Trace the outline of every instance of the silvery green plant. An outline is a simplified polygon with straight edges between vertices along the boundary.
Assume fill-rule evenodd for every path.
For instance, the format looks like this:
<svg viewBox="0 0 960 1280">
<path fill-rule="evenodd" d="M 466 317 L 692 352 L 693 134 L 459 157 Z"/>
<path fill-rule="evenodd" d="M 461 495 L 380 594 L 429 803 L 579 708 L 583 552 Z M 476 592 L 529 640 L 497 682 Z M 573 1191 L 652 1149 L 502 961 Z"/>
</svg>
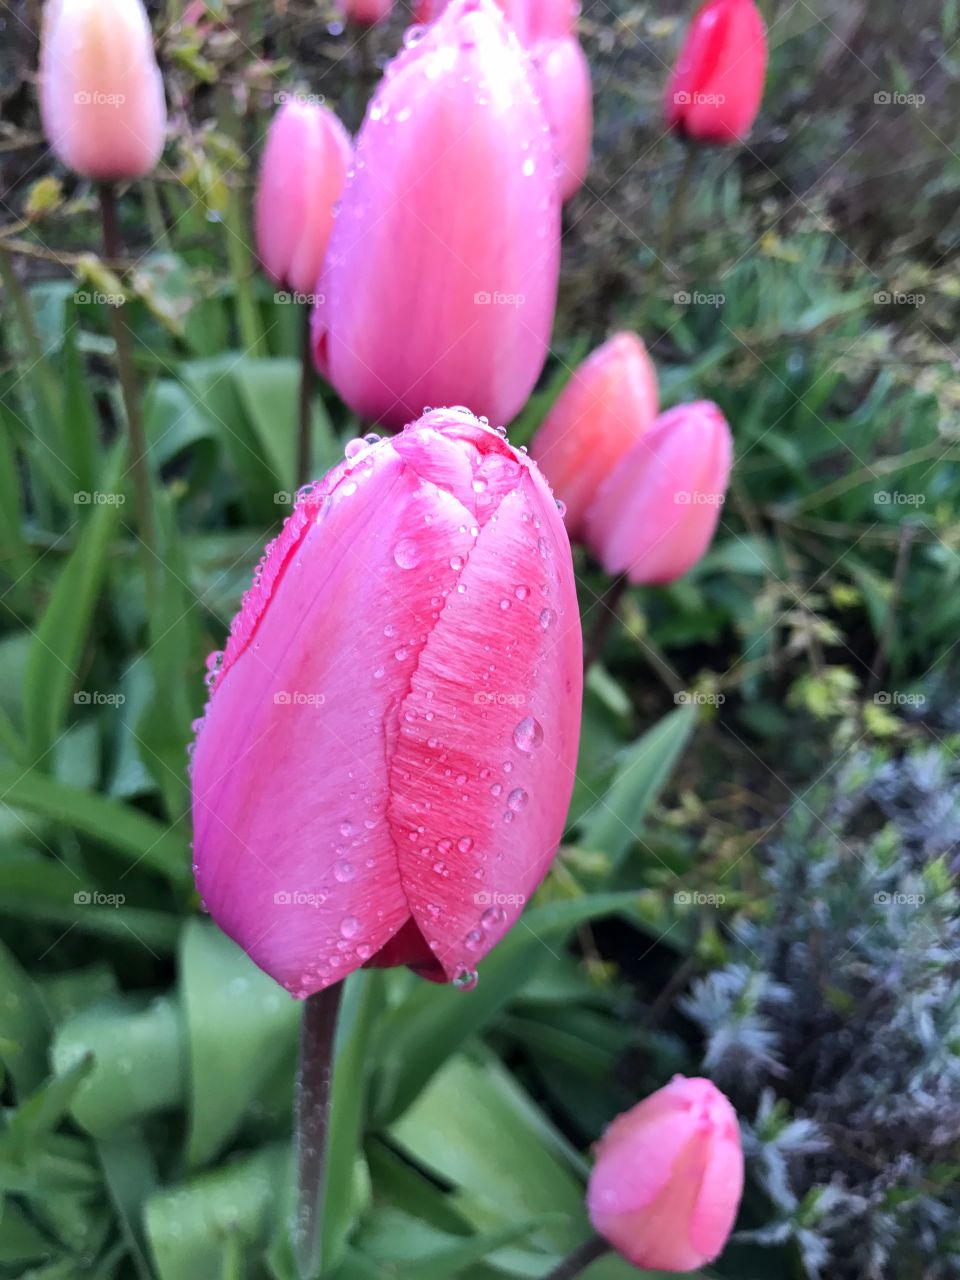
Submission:
<svg viewBox="0 0 960 1280">
<path fill-rule="evenodd" d="M 705 1035 L 704 1067 L 750 1118 L 744 1129 L 749 1174 L 771 1210 L 767 1221 L 742 1233 L 742 1239 L 793 1250 L 810 1280 L 885 1280 L 893 1275 L 919 1280 L 948 1280 L 960 1271 L 960 1194 L 955 1153 L 960 1134 L 960 918 L 951 872 L 960 830 L 960 761 L 946 745 L 925 746 L 900 758 L 878 751 L 860 751 L 831 771 L 834 779 L 799 800 L 765 855 L 764 875 L 770 895 L 763 918 L 736 922 L 729 964 L 695 983 L 683 1006 Z"/>
</svg>

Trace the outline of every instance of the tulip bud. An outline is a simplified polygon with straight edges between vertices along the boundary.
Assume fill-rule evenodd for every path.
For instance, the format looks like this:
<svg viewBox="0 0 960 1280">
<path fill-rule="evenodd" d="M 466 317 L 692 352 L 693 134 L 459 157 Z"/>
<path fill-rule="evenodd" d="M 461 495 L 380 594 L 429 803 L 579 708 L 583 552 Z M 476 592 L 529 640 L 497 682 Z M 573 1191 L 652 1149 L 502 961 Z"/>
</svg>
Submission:
<svg viewBox="0 0 960 1280">
<path fill-rule="evenodd" d="M 561 200 L 568 201 L 583 183 L 589 165 L 592 133 L 592 88 L 589 66 L 579 42 L 573 36 L 561 39 L 544 41 L 534 46 L 532 55 L 539 74 L 543 106 L 552 130 L 560 172 Z"/>
<path fill-rule="evenodd" d="M 531 451 L 558 498 L 566 505 L 565 523 L 572 538 L 582 538 L 586 511 L 613 467 L 649 428 L 658 412 L 658 389 L 655 369 L 642 341 L 631 332 L 620 332 L 591 353 L 572 375 L 531 443 Z"/>
<path fill-rule="evenodd" d="M 707 1079 L 677 1076 L 669 1084 L 614 1120 L 598 1144 L 587 1197 L 589 1215 L 595 1230 L 634 1266 L 672 1272 L 692 1271 L 715 1259 L 725 1246 L 735 1221 L 743 1187 L 743 1157 L 736 1113 L 727 1098 Z"/>
<path fill-rule="evenodd" d="M 573 34 L 579 7 L 575 0 L 496 0 L 508 23 L 523 44 L 528 48 L 540 40 L 559 39 Z M 428 24 L 437 20 L 448 4 L 448 0 L 416 0 L 414 7 L 414 19 L 417 24 Z"/>
<path fill-rule="evenodd" d="M 162 78 L 154 56 L 152 32 L 141 0 L 48 0 L 44 10 L 38 82 L 42 123 L 49 144 L 62 163 L 84 177 L 104 181 L 123 180 L 143 176 L 155 167 L 163 147 L 166 116 Z"/>
<path fill-rule="evenodd" d="M 371 26 L 386 20 L 390 15 L 393 8 L 393 0 L 336 0 L 337 7 L 350 22 L 360 26 Z"/>
<path fill-rule="evenodd" d="M 352 151 L 348 134 L 336 116 L 324 106 L 291 101 L 281 107 L 271 122 L 263 155 L 256 198 L 256 233 L 259 256 L 268 275 L 276 282 L 305 293 L 315 290 L 333 225 L 333 209 L 342 192 Z"/>
<path fill-rule="evenodd" d="M 410 421 L 428 405 L 461 402 L 495 422 L 507 422 L 525 402 L 543 366 L 552 324 L 559 270 L 560 210 L 551 135 L 531 82 L 530 64 L 492 0 L 453 0 L 438 21 L 393 61 L 367 112 L 326 258 L 314 331 L 316 362 L 349 406 L 361 417 L 394 426 Z"/>
<path fill-rule="evenodd" d="M 753 0 L 708 0 L 695 15 L 667 87 L 664 106 L 667 126 L 696 141 L 724 144 L 744 139 L 749 133 L 758 113 L 762 97 L 767 59 L 767 42 L 763 20 Z"/>
<path fill-rule="evenodd" d="M 732 457 L 732 440 L 728 425 L 718 407 L 709 401 L 681 405 L 661 415 L 611 470 L 587 512 L 585 541 L 610 575 L 625 573 L 632 583 L 663 584 L 679 578 L 703 556 L 714 534 L 728 484 Z"/>
<path fill-rule="evenodd" d="M 569 545 L 555 501 L 534 463 L 465 409 L 431 411 L 395 438 L 352 442 L 345 461 L 301 495 L 281 534 L 268 548 L 231 630 L 225 653 L 211 668 L 212 695 L 197 734 L 192 773 L 197 885 L 215 921 L 267 972 L 300 998 L 328 986 L 362 965 L 409 965 L 426 978 L 472 986 L 475 965 L 514 923 L 551 863 L 565 822 L 577 757 L 582 686 L 580 626 Z"/>
</svg>

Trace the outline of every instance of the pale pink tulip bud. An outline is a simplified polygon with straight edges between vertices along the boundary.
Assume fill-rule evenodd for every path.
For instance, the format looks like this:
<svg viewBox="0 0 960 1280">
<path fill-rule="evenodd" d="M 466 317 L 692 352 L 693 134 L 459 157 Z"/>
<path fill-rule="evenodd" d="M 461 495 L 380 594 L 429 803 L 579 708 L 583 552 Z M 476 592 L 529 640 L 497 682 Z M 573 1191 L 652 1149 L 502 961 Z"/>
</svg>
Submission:
<svg viewBox="0 0 960 1280">
<path fill-rule="evenodd" d="M 141 0 L 48 0 L 44 10 L 38 81 L 42 122 L 49 144 L 62 163 L 82 176 L 103 181 L 132 179 L 153 170 L 163 149 L 166 114 L 162 79 L 155 58 L 150 25 Z"/>
<path fill-rule="evenodd" d="M 323 105 L 293 100 L 282 105 L 270 125 L 262 160 L 256 199 L 256 235 L 259 255 L 266 271 L 273 280 L 305 294 L 315 290 L 332 229 L 334 206 L 341 196 L 351 155 L 350 138 L 338 118 Z"/>
<path fill-rule="evenodd" d="M 613 467 L 648 429 L 658 413 L 658 393 L 656 371 L 643 343 L 634 333 L 620 332 L 592 352 L 574 372 L 531 443 L 531 451 L 558 497 L 566 506 L 565 522 L 572 538 L 582 538 L 585 513 Z"/>
<path fill-rule="evenodd" d="M 735 1222 L 743 1187 L 744 1163 L 736 1114 L 730 1102 L 708 1079 L 678 1077 L 615 1120 L 598 1143 L 586 1201 L 593 1226 L 627 1261 L 639 1267 L 671 1272 L 692 1271 L 715 1259 L 724 1248 Z"/>
<path fill-rule="evenodd" d="M 350 22 L 362 26 L 371 26 L 386 20 L 392 11 L 393 7 L 393 0 L 337 0 L 337 7 Z"/>
<path fill-rule="evenodd" d="M 357 141 L 355 160 L 336 219 L 319 291 L 323 299 L 315 316 L 315 352 L 318 365 L 350 407 L 362 418 L 396 427 L 412 420 L 426 407 L 459 402 L 498 425 L 509 421 L 525 402 L 544 364 L 553 320 L 559 269 L 560 207 L 551 134 L 532 82 L 533 68 L 492 0 L 453 0 L 438 20 L 392 62 L 369 108 Z"/>
<path fill-rule="evenodd" d="M 727 489 L 732 458 L 732 439 L 728 425 L 718 407 L 709 401 L 681 405 L 662 415 L 613 468 L 587 512 L 585 541 L 609 574 L 625 574 L 633 584 L 664 584 L 681 577 L 703 556 L 713 538 Z"/>
<path fill-rule="evenodd" d="M 576 37 L 566 37 L 561 39 L 545 40 L 534 46 L 531 53 L 539 73 L 542 103 L 553 133 L 557 158 L 560 166 L 561 200 L 568 201 L 582 185 L 589 165 L 592 133 L 592 89 L 589 65 Z"/>
</svg>

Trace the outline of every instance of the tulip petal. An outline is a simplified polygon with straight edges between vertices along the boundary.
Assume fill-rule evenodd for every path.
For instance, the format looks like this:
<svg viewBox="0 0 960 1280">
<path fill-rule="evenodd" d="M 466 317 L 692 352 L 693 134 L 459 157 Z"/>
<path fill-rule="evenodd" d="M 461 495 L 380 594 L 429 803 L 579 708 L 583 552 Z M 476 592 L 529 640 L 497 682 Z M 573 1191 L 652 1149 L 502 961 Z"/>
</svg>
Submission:
<svg viewBox="0 0 960 1280">
<path fill-rule="evenodd" d="M 462 979 L 513 923 L 545 873 L 559 842 L 572 788 L 582 679 L 579 617 L 567 602 L 574 600 L 572 574 L 562 523 L 544 484 L 527 469 L 519 486 L 508 492 L 486 522 L 422 652 L 402 709 L 399 738 L 391 767 L 390 821 L 399 852 L 401 880 L 412 914 L 449 977 Z"/>
</svg>

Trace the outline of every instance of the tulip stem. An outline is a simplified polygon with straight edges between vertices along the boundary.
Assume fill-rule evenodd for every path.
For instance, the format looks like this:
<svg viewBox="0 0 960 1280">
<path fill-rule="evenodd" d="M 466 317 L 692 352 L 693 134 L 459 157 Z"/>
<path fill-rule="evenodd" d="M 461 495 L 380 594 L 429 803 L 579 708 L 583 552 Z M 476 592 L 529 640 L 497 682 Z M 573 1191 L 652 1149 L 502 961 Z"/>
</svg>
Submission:
<svg viewBox="0 0 960 1280">
<path fill-rule="evenodd" d="M 685 147 L 685 155 L 682 167 L 668 207 L 663 227 L 663 238 L 660 254 L 660 264 L 665 277 L 667 271 L 677 280 L 677 274 L 672 271 L 669 261 L 683 217 L 688 194 L 698 157 L 695 148 L 688 143 Z"/>
<path fill-rule="evenodd" d="M 565 1258 L 544 1280 L 570 1280 L 574 1277 L 579 1276 L 588 1266 L 611 1250 L 611 1246 L 598 1235 L 593 1235 Z"/>
<path fill-rule="evenodd" d="M 601 654 L 612 625 L 617 620 L 620 603 L 628 585 L 628 580 L 625 574 L 621 574 L 612 581 L 598 601 L 599 614 L 587 640 L 584 653 L 584 670 L 588 671 Z"/>
<path fill-rule="evenodd" d="M 312 995 L 306 1000 L 301 1028 L 300 1051 L 295 1100 L 295 1133 L 298 1197 L 295 1237 L 295 1251 L 300 1280 L 311 1280 L 318 1274 L 321 1257 L 321 1231 L 324 1195 L 328 1125 L 337 1019 L 343 984 L 338 982 Z"/>
<path fill-rule="evenodd" d="M 122 317 L 122 306 L 108 305 L 116 351 L 117 365 L 129 436 L 131 469 L 133 477 L 139 534 L 144 550 L 144 564 L 148 603 L 152 611 L 157 554 L 145 430 L 141 411 L 137 377 L 129 328 Z M 113 262 L 120 258 L 122 245 L 117 211 L 116 190 L 112 183 L 104 182 L 99 185 L 103 246 L 106 259 Z"/>
<path fill-rule="evenodd" d="M 312 425 L 311 402 L 314 383 L 314 369 L 311 346 L 311 307 L 305 304 L 302 311 L 301 364 L 299 398 L 296 473 L 296 484 L 298 488 L 308 482 L 311 462 L 311 431 Z"/>
</svg>

